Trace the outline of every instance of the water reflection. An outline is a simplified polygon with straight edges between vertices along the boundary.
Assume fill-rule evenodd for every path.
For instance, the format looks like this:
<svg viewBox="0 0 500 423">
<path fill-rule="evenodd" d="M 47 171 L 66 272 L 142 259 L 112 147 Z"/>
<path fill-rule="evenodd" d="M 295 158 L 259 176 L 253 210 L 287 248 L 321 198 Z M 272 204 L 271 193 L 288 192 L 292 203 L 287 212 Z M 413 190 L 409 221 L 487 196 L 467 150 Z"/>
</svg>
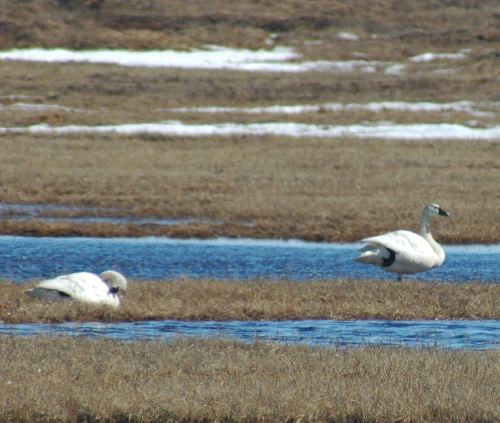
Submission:
<svg viewBox="0 0 500 423">
<path fill-rule="evenodd" d="M 468 320 L 424 321 L 355 320 L 347 321 L 320 320 L 286 321 L 189 321 L 165 320 L 163 321 L 146 321 L 118 323 L 104 323 L 96 322 L 53 324 L 0 324 L 0 334 L 17 336 L 56 335 L 81 336 L 95 338 L 106 338 L 131 341 L 138 340 L 148 340 L 167 341 L 180 337 L 224 338 L 248 342 L 257 340 L 265 342 L 274 342 L 282 344 L 303 344 L 313 346 L 358 347 L 365 345 L 420 347 L 433 347 L 449 349 L 462 349 L 473 350 L 498 349 L 500 344 L 500 320 L 488 320 L 472 321 Z"/>
</svg>

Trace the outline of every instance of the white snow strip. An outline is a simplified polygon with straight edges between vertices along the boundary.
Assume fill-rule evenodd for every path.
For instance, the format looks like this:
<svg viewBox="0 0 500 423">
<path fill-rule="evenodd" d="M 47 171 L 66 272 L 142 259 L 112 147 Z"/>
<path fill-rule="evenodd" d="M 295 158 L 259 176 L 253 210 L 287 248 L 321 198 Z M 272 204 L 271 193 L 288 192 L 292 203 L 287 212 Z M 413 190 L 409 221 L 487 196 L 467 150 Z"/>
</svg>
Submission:
<svg viewBox="0 0 500 423">
<path fill-rule="evenodd" d="M 72 108 L 64 106 L 52 104 L 26 103 L 15 103 L 8 105 L 0 105 L 0 111 L 3 110 L 26 111 L 28 112 L 51 111 L 77 112 L 81 112 L 86 110 L 82 109 Z"/>
<path fill-rule="evenodd" d="M 320 104 L 292 105 L 276 105 L 265 107 L 250 107 L 246 108 L 230 107 L 206 107 L 165 109 L 168 111 L 183 113 L 231 113 L 254 114 L 298 114 L 327 112 L 352 112 L 365 111 L 377 113 L 387 111 L 418 113 L 426 112 L 430 113 L 449 112 L 463 112 L 474 115 L 483 116 L 494 116 L 494 112 L 479 110 L 477 108 L 500 108 L 500 102 L 496 103 L 477 103 L 470 101 L 464 101 L 443 103 L 423 102 L 387 101 L 383 102 L 355 103 L 344 103 L 336 102 Z"/>
<path fill-rule="evenodd" d="M 355 33 L 349 32 L 340 32 L 337 34 L 337 38 L 341 40 L 348 41 L 355 41 L 359 40 L 359 38 Z"/>
<path fill-rule="evenodd" d="M 390 75 L 396 76 L 401 75 L 404 73 L 407 67 L 406 65 L 398 63 L 397 63 L 387 67 L 384 72 L 385 74 Z"/>
<path fill-rule="evenodd" d="M 372 73 L 395 64 L 391 62 L 360 60 L 340 61 L 296 61 L 302 57 L 291 48 L 278 46 L 269 50 L 234 49 L 217 46 L 208 46 L 205 50 L 195 49 L 186 51 L 166 50 L 135 51 L 121 50 L 104 50 L 78 51 L 62 49 L 22 49 L 0 52 L 0 60 L 11 60 L 58 63 L 71 62 L 113 64 L 125 66 L 200 69 L 221 69 L 260 72 L 299 72 L 316 71 L 349 72 L 355 71 Z"/>
<path fill-rule="evenodd" d="M 34 98 L 33 96 L 23 95 L 0 95 L 0 100 L 11 100 L 13 101 L 31 99 L 29 98 Z"/>
<path fill-rule="evenodd" d="M 488 128 L 473 128 L 457 124 L 398 124 L 385 122 L 370 124 L 344 125 L 339 126 L 306 124 L 289 122 L 261 123 L 242 124 L 238 123 L 204 124 L 188 124 L 178 121 L 167 121 L 158 123 L 127 124 L 119 125 L 89 126 L 76 125 L 64 126 L 53 126 L 42 124 L 25 127 L 0 128 L 0 134 L 24 133 L 41 134 L 98 134 L 115 133 L 121 135 L 154 134 L 167 136 L 194 137 L 225 136 L 238 135 L 308 137 L 333 138 L 343 137 L 412 140 L 432 140 L 436 139 L 459 140 L 500 140 L 500 125 Z"/>
<path fill-rule="evenodd" d="M 83 50 L 79 51 L 63 49 L 16 49 L 5 52 L 0 52 L 0 60 L 11 60 L 45 62 L 84 62 L 117 64 L 127 66 L 197 68 L 216 68 L 222 66 L 288 61 L 300 57 L 291 48 L 277 47 L 271 50 L 258 50 L 234 49 L 215 46 L 208 46 L 205 50 L 196 49 L 183 51 L 167 50 L 134 51 L 126 50 Z"/>
<path fill-rule="evenodd" d="M 409 60 L 413 62 L 428 62 L 436 60 L 462 60 L 466 58 L 466 53 L 469 52 L 464 50 L 457 53 L 435 53 L 429 52 L 420 54 L 416 56 L 411 57 Z"/>
</svg>

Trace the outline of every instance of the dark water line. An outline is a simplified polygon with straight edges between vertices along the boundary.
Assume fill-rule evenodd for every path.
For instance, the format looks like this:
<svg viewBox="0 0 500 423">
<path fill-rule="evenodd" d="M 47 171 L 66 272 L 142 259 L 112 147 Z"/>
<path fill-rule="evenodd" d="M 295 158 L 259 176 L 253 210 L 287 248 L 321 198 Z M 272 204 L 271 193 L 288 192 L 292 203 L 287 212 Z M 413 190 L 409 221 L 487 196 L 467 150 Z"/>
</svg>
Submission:
<svg viewBox="0 0 500 423">
<path fill-rule="evenodd" d="M 184 225 L 197 223 L 202 224 L 220 225 L 225 223 L 220 221 L 206 219 L 190 218 L 162 218 L 146 217 L 142 218 L 134 217 L 104 216 L 41 216 L 33 217 L 21 215 L 5 217 L 4 221 L 19 222 L 25 222 L 62 223 L 71 223 L 87 225 L 92 224 L 128 225 L 148 225 L 169 226 Z M 244 222 L 248 227 L 251 223 Z"/>
<path fill-rule="evenodd" d="M 165 320 L 163 321 L 141 321 L 129 323 L 102 323 L 96 322 L 53 324 L 0 324 L 0 335 L 21 336 L 49 335 L 54 336 L 79 336 L 93 338 L 104 338 L 131 341 L 141 340 L 170 341 L 180 337 L 194 337 L 237 340 L 244 342 L 260 341 L 291 345 L 296 344 L 329 347 L 359 347 L 367 345 L 406 347 L 428 347 L 452 350 L 475 350 L 498 349 L 500 345 L 500 320 L 469 321 L 465 320 L 427 321 L 399 321 L 377 320 L 345 321 L 321 320 L 287 321 L 189 321 Z"/>
<path fill-rule="evenodd" d="M 225 223 L 224 221 L 205 218 L 187 217 L 167 217 L 163 218 L 157 217 L 110 216 L 109 213 L 124 211 L 116 208 L 103 208 L 43 203 L 28 204 L 14 203 L 0 203 L 0 220 L 15 222 L 24 222 L 28 221 L 33 222 L 60 223 L 95 224 L 127 225 L 131 224 L 136 225 L 149 225 L 170 226 L 186 224 L 201 223 L 216 225 L 220 225 Z M 247 221 L 242 221 L 237 223 L 247 226 L 252 226 L 255 222 Z M 63 215 L 66 213 L 77 213 L 77 215 Z"/>
</svg>

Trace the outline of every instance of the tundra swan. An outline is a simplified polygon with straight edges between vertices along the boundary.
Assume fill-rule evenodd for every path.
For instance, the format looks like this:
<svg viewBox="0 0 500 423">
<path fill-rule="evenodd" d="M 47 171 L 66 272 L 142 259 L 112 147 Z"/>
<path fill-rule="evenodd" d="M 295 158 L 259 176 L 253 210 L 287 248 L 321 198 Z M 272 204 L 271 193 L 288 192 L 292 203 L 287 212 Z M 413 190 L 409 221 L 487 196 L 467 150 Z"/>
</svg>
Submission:
<svg viewBox="0 0 500 423">
<path fill-rule="evenodd" d="M 86 303 L 101 305 L 108 305 L 117 308 L 120 302 L 118 292 L 127 289 L 127 280 L 123 275 L 115 271 L 109 270 L 101 273 L 99 276 L 88 272 L 81 272 L 64 275 L 59 276 L 55 278 L 42 281 L 34 288 L 24 291 L 29 295 L 35 298 L 59 301 L 69 299 Z"/>
<path fill-rule="evenodd" d="M 360 249 L 361 253 L 356 259 L 357 262 L 376 265 L 389 272 L 397 273 L 400 282 L 403 274 L 411 274 L 426 271 L 438 266 L 442 265 L 445 259 L 445 254 L 441 246 L 432 237 L 430 225 L 430 216 L 435 215 L 449 217 L 450 213 L 443 209 L 438 204 L 429 203 L 424 208 L 421 217 L 420 235 L 406 230 L 400 230 L 373 237 L 362 239 L 361 242 L 368 244 Z"/>
</svg>

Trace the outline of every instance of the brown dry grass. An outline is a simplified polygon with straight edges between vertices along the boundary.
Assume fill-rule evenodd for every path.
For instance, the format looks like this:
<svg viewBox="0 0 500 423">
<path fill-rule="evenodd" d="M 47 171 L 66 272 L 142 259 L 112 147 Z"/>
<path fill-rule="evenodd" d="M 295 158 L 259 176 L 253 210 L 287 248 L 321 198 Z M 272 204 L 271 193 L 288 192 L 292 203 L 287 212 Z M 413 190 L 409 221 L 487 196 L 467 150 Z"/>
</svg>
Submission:
<svg viewBox="0 0 500 423">
<path fill-rule="evenodd" d="M 233 342 L 182 340 L 167 344 L 147 342 L 132 343 L 60 338 L 38 338 L 26 339 L 2 337 L 0 341 L 0 420 L 16 422 L 63 422 L 86 421 L 131 422 L 284 422 L 388 422 L 439 423 L 465 422 L 476 423 L 494 422 L 500 419 L 498 407 L 498 381 L 500 377 L 499 352 L 453 352 L 429 349 L 415 350 L 403 348 L 317 349 L 271 345 L 256 343 L 248 345 Z"/>
<path fill-rule="evenodd" d="M 495 94 L 500 76 L 500 71 L 489 68 L 494 56 L 482 59 L 471 55 L 467 60 L 447 65 L 455 69 L 453 73 L 440 76 L 432 73 L 442 65 L 414 65 L 406 63 L 411 69 L 404 75 L 396 77 L 382 73 L 362 73 L 354 72 L 339 74 L 325 72 L 287 73 L 233 72 L 229 71 L 150 68 L 131 68 L 111 65 L 30 63 L 3 61 L 0 67 L 0 77 L 3 82 L 0 94 L 30 96 L 21 102 L 61 105 L 87 111 L 73 112 L 57 110 L 35 112 L 0 110 L 0 125 L 5 126 L 24 126 L 42 122 L 54 125 L 75 124 L 106 124 L 140 122 L 153 122 L 168 119 L 186 119 L 190 117 L 167 111 L 171 108 L 201 106 L 264 106 L 276 104 L 313 104 L 329 102 L 361 102 L 394 100 L 443 102 L 467 100 L 474 101 L 499 101 Z M 303 116 L 293 116 L 294 120 L 330 124 L 348 124 L 368 120 L 380 120 L 428 122 L 443 121 L 466 123 L 472 119 L 487 124 L 498 122 L 498 117 L 491 119 L 459 114 L 439 114 L 435 116 L 385 112 L 374 115 L 369 113 L 320 113 Z M 208 116 L 211 121 L 289 120 L 287 117 L 222 115 Z M 195 116 L 196 121 L 207 120 L 207 116 Z M 15 99 L 2 99 L 3 103 L 20 101 Z M 412 65 L 418 68 L 411 72 Z"/>
<path fill-rule="evenodd" d="M 339 42 L 336 36 L 339 31 L 349 30 L 357 32 L 364 41 L 374 40 L 369 36 L 376 34 L 382 39 L 395 45 L 398 54 L 415 45 L 452 47 L 466 43 L 480 43 L 491 46 L 498 38 L 498 4 L 494 1 L 443 2 L 438 0 L 430 0 L 416 3 L 409 1 L 395 3 L 389 0 L 375 2 L 328 0 L 305 2 L 298 0 L 286 0 L 279 2 L 237 0 L 229 3 L 219 0 L 207 2 L 200 0 L 160 0 L 138 1 L 131 4 L 116 0 L 32 0 L 15 2 L 2 1 L 3 28 L 0 43 L 8 47 L 40 45 L 46 47 L 68 46 L 74 48 L 87 48 L 106 47 L 142 49 L 146 48 L 187 47 L 209 44 L 229 44 L 235 46 L 260 47 L 271 33 L 278 34 L 278 40 L 286 44 L 302 44 L 304 40 L 331 39 L 327 49 L 348 52 L 352 42 Z M 387 50 L 388 55 L 395 53 Z"/>
<path fill-rule="evenodd" d="M 126 321 L 172 319 L 193 320 L 237 320 L 338 319 L 500 319 L 500 284 L 472 283 L 463 284 L 410 282 L 398 283 L 374 281 L 310 281 L 306 283 L 292 282 L 252 281 L 176 280 L 156 282 L 132 282 L 130 289 L 126 292 L 120 308 L 116 310 L 69 303 L 47 303 L 29 298 L 22 293 L 30 284 L 0 283 L 0 321 L 11 323 L 32 322 L 93 321 Z"/>
<path fill-rule="evenodd" d="M 400 100 L 417 101 L 498 100 L 498 4 L 493 1 L 454 2 L 332 1 L 207 1 L 160 0 L 125 2 L 115 0 L 1 1 L 0 47 L 143 48 L 189 48 L 212 44 L 261 49 L 271 33 L 278 44 L 292 46 L 309 59 L 352 59 L 355 53 L 372 60 L 405 61 L 408 73 L 399 77 L 377 74 L 271 74 L 123 68 L 116 66 L 3 63 L 0 67 L 1 95 L 31 96 L 24 101 L 84 108 L 86 112 L 0 110 L 0 126 L 20 126 L 43 122 L 55 125 L 154 121 L 180 117 L 161 109 L 204 105 L 257 106 L 274 104 Z M 173 228 L 0 222 L 1 233 L 69 235 L 131 235 L 292 237 L 323 240 L 353 240 L 369 234 L 402 227 L 415 229 L 423 202 L 438 201 L 454 213 L 453 221 L 435 223 L 437 237 L 447 242 L 499 242 L 497 199 L 499 181 L 498 143 L 417 143 L 239 138 L 191 140 L 160 137 L 52 137 L 2 136 L 0 147 L 0 202 L 75 204 L 124 208 L 121 213 L 139 216 L 201 216 L 228 222 L 220 225 L 196 224 Z M 498 421 L 499 352 L 474 353 L 393 349 L 330 350 L 194 341 L 169 344 L 72 340 L 0 338 L 0 421 L 188 421 L 473 422 Z M 389 284 L 381 282 L 315 282 L 308 284 L 253 282 L 176 281 L 171 283 L 134 283 L 120 311 L 78 306 L 29 303 L 16 284 L 0 284 L 0 320 L 9 321 L 118 320 L 164 318 L 369 318 L 498 317 L 498 285 Z M 316 123 L 350 123 L 369 120 L 469 122 L 469 115 L 336 114 L 322 113 L 296 119 Z M 415 66 L 407 58 L 426 51 L 455 52 L 470 47 L 469 58 L 451 66 L 446 61 Z M 210 120 L 268 120 L 268 116 L 210 116 Z M 359 42 L 337 40 L 338 31 L 356 31 Z M 498 117 L 478 118 L 479 124 L 494 124 Z M 182 118 L 201 122 L 208 118 L 191 115 Z M 241 220 L 256 222 L 254 226 L 242 225 Z M 452 73 L 435 73 L 452 66 Z M 2 97 L 1 103 L 16 102 Z"/>
<path fill-rule="evenodd" d="M 377 141 L 230 137 L 222 139 L 184 139 L 148 137 L 122 138 L 113 136 L 99 137 L 47 137 L 20 135 L 3 139 L 0 145 L 0 198 L 1 202 L 75 204 L 122 209 L 113 213 L 120 215 L 178 217 L 208 217 L 221 223 L 196 223 L 169 227 L 152 225 L 138 226 L 55 224 L 32 221 L 23 223 L 0 221 L 0 230 L 4 233 L 72 235 L 103 235 L 238 236 L 300 238 L 312 240 L 351 241 L 385 231 L 403 228 L 417 231 L 422 206 L 429 201 L 438 202 L 452 213 L 452 220 L 435 219 L 433 228 L 437 240 L 449 243 L 498 242 L 500 219 L 496 200 L 500 183 L 499 142 L 389 142 Z"/>
<path fill-rule="evenodd" d="M 496 100 L 499 74 L 494 47 L 498 37 L 498 6 L 495 2 L 449 3 L 437 1 L 397 3 L 386 0 L 372 4 L 335 1 L 231 2 L 137 1 L 132 5 L 117 1 L 43 1 L 2 2 L 0 45 L 5 48 L 34 46 L 84 48 L 112 47 L 129 48 L 189 48 L 211 43 L 251 48 L 264 47 L 269 34 L 276 34 L 276 44 L 293 46 L 308 59 L 352 59 L 355 53 L 369 59 L 405 62 L 409 70 L 401 76 L 352 73 L 338 75 L 320 72 L 289 74 L 130 68 L 108 65 L 1 62 L 2 95 L 30 96 L 22 101 L 74 107 L 85 111 L 25 111 L 0 108 L 0 126 L 23 126 L 43 122 L 53 125 L 76 123 L 90 125 L 180 119 L 167 108 L 211 105 L 228 106 L 253 106 L 340 101 L 353 102 L 392 100 L 424 101 Z M 427 143 L 240 137 L 195 140 L 156 136 L 126 138 L 107 136 L 46 137 L 5 135 L 0 144 L 0 202 L 78 204 L 122 208 L 121 215 L 177 217 L 204 217 L 223 222 L 219 224 L 199 223 L 172 227 L 0 221 L 0 232 L 12 234 L 121 236 L 125 235 L 293 237 L 314 240 L 354 241 L 364 236 L 398 228 L 417 229 L 420 208 L 428 201 L 436 201 L 453 212 L 453 221 L 435 223 L 437 238 L 448 243 L 500 242 L 497 195 L 500 184 L 499 142 Z M 292 117 L 295 121 L 324 124 L 346 124 L 364 121 L 389 120 L 397 122 L 456 122 L 469 125 L 471 116 L 466 113 L 410 114 L 387 112 L 319 113 Z M 465 60 L 449 63 L 412 64 L 407 58 L 426 51 L 456 52 L 464 47 L 472 50 Z M 237 115 L 203 116 L 190 114 L 180 117 L 190 122 L 291 120 L 290 116 Z M 351 30 L 361 36 L 358 41 L 339 41 L 338 31 Z M 496 124 L 498 115 L 472 118 L 480 125 Z M 0 101 L 7 105 L 21 100 L 2 96 Z M 448 67 L 455 69 L 449 74 L 434 73 Z"/>
<path fill-rule="evenodd" d="M 249 48 L 269 48 L 265 41 L 274 33 L 276 45 L 291 46 L 303 54 L 304 60 L 331 59 L 336 60 L 363 59 L 403 62 L 408 66 L 408 73 L 402 76 L 349 73 L 340 75 L 325 73 L 278 74 L 129 68 L 73 64 L 28 64 L 3 62 L 0 71 L 3 94 L 30 95 L 42 102 L 89 108 L 94 115 L 70 116 L 57 112 L 36 116 L 0 115 L 8 124 L 27 124 L 36 120 L 57 124 L 68 121 L 105 122 L 154 120 L 166 115 L 154 111 L 158 108 L 214 104 L 225 105 L 331 101 L 370 101 L 395 99 L 444 101 L 455 100 L 498 100 L 496 93 L 500 72 L 497 65 L 496 44 L 500 38 L 497 22 L 499 10 L 495 0 L 450 4 L 436 0 L 395 4 L 390 0 L 383 0 L 374 4 L 363 2 L 286 0 L 278 3 L 240 0 L 231 2 L 166 0 L 136 1 L 133 5 L 114 0 L 88 1 L 78 0 L 42 1 L 2 2 L 2 26 L 0 30 L 0 48 L 24 47 L 113 48 L 143 49 L 190 48 L 213 44 Z M 461 49 L 471 49 L 468 58 L 458 62 L 433 62 L 429 64 L 412 64 L 407 58 L 427 51 L 456 52 Z M 356 41 L 338 40 L 339 31 L 354 31 L 360 38 Z M 453 73 L 438 74 L 434 72 L 453 67 Z"/>
</svg>

